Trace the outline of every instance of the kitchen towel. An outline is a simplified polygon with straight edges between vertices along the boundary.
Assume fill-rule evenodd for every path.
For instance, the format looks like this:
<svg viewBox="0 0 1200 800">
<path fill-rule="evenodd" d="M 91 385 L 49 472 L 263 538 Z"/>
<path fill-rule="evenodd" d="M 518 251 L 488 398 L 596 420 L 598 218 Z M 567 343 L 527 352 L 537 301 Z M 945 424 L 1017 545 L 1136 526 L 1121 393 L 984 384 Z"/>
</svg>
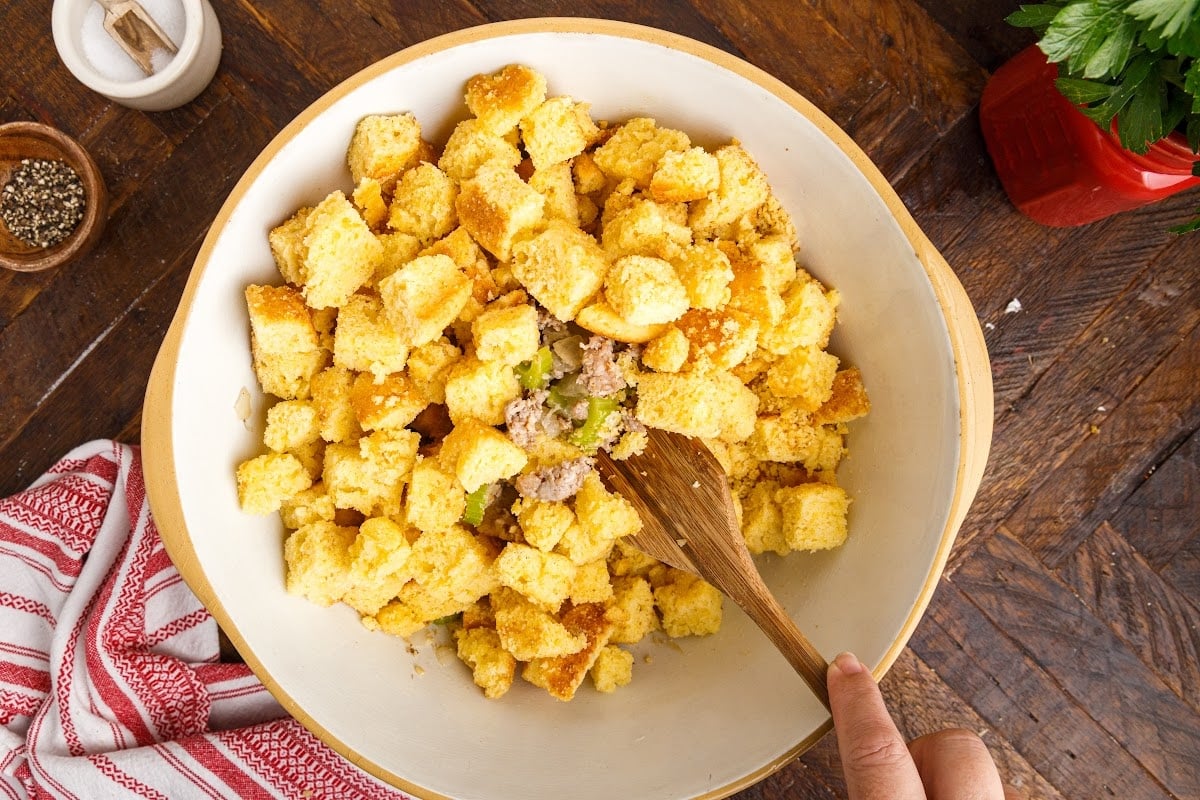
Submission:
<svg viewBox="0 0 1200 800">
<path fill-rule="evenodd" d="M 23 493 L 0 501 L 0 787 L 0 798 L 293 798 L 300 799 L 408 798 L 352 765 L 288 716 L 246 665 L 220 662 L 217 625 L 171 563 L 154 525 L 145 496 L 138 448 L 99 440 L 74 449 Z"/>
</svg>

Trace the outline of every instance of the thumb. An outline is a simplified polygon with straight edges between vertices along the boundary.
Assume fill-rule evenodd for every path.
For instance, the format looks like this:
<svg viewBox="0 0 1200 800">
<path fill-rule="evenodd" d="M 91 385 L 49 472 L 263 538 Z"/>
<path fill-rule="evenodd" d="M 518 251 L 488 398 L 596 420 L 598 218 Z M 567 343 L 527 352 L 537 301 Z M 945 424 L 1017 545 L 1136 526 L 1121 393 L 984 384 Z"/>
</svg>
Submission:
<svg viewBox="0 0 1200 800">
<path fill-rule="evenodd" d="M 842 653 L 831 663 L 827 676 L 827 680 L 838 745 L 846 780 L 849 800 L 926 800 L 920 777 L 906 745 L 888 712 L 878 687 L 869 670 L 852 654 Z"/>
</svg>

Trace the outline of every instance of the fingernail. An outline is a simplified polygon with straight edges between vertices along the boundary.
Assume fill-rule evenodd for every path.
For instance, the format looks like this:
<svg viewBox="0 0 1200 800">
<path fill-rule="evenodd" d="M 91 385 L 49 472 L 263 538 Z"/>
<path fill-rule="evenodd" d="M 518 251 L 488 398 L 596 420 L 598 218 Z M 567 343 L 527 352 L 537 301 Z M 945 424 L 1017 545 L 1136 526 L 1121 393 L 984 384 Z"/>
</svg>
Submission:
<svg viewBox="0 0 1200 800">
<path fill-rule="evenodd" d="M 844 675 L 851 675 L 860 673 L 865 671 L 865 667 L 854 654 L 847 652 L 843 652 L 834 659 L 832 666 L 836 668 Z"/>
</svg>

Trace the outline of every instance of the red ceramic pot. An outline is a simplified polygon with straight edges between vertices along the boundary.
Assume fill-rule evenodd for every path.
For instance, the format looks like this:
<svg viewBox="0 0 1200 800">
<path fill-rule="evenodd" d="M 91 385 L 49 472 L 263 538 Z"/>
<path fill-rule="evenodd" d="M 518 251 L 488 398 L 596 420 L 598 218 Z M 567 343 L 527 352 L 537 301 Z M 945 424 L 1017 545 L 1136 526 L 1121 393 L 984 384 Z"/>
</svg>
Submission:
<svg viewBox="0 0 1200 800">
<path fill-rule="evenodd" d="M 1036 45 L 1022 51 L 996 71 L 985 88 L 981 99 L 980 118 L 987 147 L 1006 193 L 1019 210 L 1039 223 L 1054 226 L 1081 225 L 1158 200 L 1200 184 L 1200 177 L 1192 176 L 1192 166 L 1197 158 L 1178 131 L 1154 144 L 1144 156 L 1123 149 L 1115 135 L 1102 130 L 1059 92 L 1053 82 L 1059 73 Z"/>
</svg>

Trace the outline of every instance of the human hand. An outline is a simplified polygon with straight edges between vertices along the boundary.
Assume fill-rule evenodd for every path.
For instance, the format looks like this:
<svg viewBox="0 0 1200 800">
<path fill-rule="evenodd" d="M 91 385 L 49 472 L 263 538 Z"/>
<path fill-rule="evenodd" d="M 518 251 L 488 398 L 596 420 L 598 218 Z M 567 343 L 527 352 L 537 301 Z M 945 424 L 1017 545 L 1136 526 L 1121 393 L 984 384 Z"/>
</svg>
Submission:
<svg viewBox="0 0 1200 800">
<path fill-rule="evenodd" d="M 848 790 L 848 800 L 1005 800 L 1006 793 L 993 760 L 979 736 L 964 729 L 948 729 L 921 737 L 906 745 L 886 707 L 879 689 L 869 670 L 851 654 L 843 653 L 830 664 L 827 681 L 837 739 Z"/>
</svg>

